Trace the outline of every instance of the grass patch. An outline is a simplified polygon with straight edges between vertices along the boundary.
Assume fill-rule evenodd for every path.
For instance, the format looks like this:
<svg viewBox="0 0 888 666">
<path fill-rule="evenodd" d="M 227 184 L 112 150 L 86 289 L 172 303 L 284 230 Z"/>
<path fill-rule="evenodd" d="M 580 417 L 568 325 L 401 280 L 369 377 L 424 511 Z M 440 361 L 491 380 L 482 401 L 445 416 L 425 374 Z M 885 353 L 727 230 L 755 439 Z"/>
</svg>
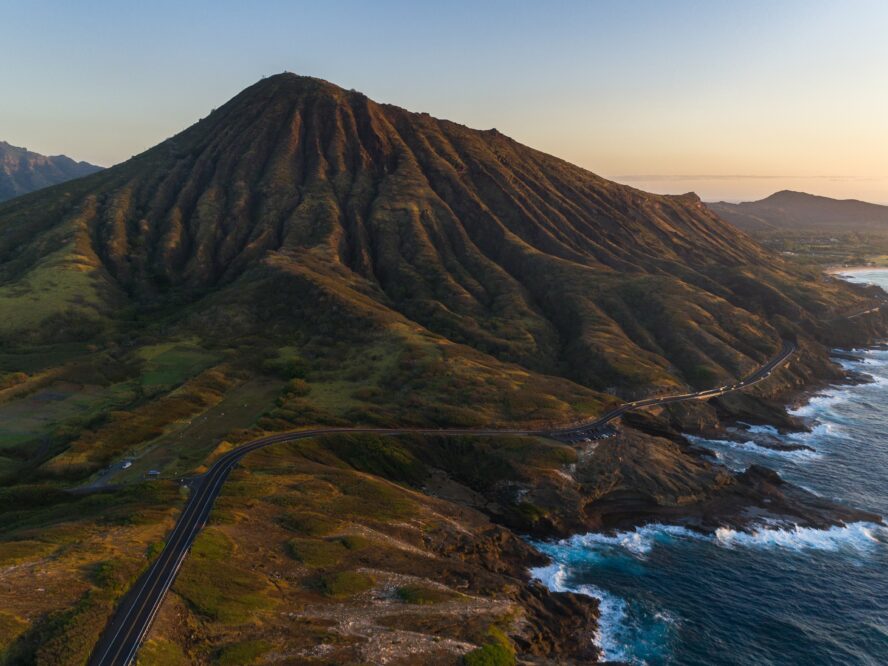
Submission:
<svg viewBox="0 0 888 666">
<path fill-rule="evenodd" d="M 137 666 L 185 666 L 190 663 L 180 647 L 176 643 L 163 639 L 153 639 L 148 641 L 140 648 L 136 662 Z"/>
<path fill-rule="evenodd" d="M 218 530 L 207 529 L 198 536 L 181 572 L 174 585 L 174 590 L 181 596 L 200 614 L 226 624 L 240 624 L 249 619 L 254 613 L 271 607 L 271 601 L 264 593 L 266 586 L 260 577 L 230 562 L 235 548 L 229 538 Z"/>
<path fill-rule="evenodd" d="M 353 596 L 371 589 L 375 583 L 374 579 L 366 574 L 350 571 L 344 571 L 321 575 L 313 581 L 313 586 L 326 596 L 334 598 L 344 598 Z"/>
<path fill-rule="evenodd" d="M 428 475 L 426 468 L 403 443 L 396 438 L 373 435 L 340 435 L 331 437 L 325 437 L 322 441 L 323 445 L 344 461 L 356 469 L 401 483 L 418 486 Z"/>
<path fill-rule="evenodd" d="M 212 369 L 191 380 L 183 386 L 154 400 L 150 400 L 132 409 L 110 412 L 105 422 L 98 427 L 84 431 L 69 445 L 68 449 L 43 465 L 41 469 L 47 475 L 72 475 L 78 472 L 91 473 L 124 453 L 132 454 L 160 437 L 183 420 L 189 419 L 219 403 L 236 384 L 236 380 L 217 369 Z M 138 462 L 124 475 L 131 479 L 142 462 Z"/>
<path fill-rule="evenodd" d="M 286 545 L 286 551 L 292 558 L 311 568 L 318 568 L 336 566 L 348 553 L 362 550 L 372 545 L 372 541 L 359 535 L 346 535 L 346 536 L 324 539 L 294 538 L 289 540 Z"/>
<path fill-rule="evenodd" d="M 31 540 L 20 540 L 18 541 L 4 541 L 0 542 L 0 566 L 6 566 L 48 555 L 58 547 L 54 544 L 41 541 Z"/>
<path fill-rule="evenodd" d="M 220 666 L 241 666 L 255 663 L 266 653 L 271 649 L 271 645 L 267 641 L 259 640 L 249 640 L 223 647 L 219 652 L 214 663 Z"/>
<path fill-rule="evenodd" d="M 40 324 L 55 319 L 56 323 L 63 317 L 69 320 L 75 328 L 73 337 L 83 339 L 101 329 L 100 321 L 104 318 L 105 302 L 100 270 L 83 260 L 74 247 L 75 243 L 71 241 L 57 251 L 47 255 L 25 275 L 14 283 L 0 287 L 0 309 L 4 314 L 0 329 L 5 334 L 18 330 L 39 328 Z M 47 327 L 47 335 L 51 336 L 55 327 Z"/>
<path fill-rule="evenodd" d="M 291 539 L 287 543 L 287 552 L 294 559 L 311 568 L 334 566 L 338 563 L 347 550 L 342 541 L 338 540 Z"/>
<path fill-rule="evenodd" d="M 346 549 L 353 551 L 357 551 L 362 550 L 371 546 L 373 542 L 368 538 L 358 535 L 344 535 L 339 540 Z"/>
<path fill-rule="evenodd" d="M 509 638 L 498 627 L 490 626 L 487 633 L 487 643 L 463 656 L 463 663 L 467 666 L 515 666 L 516 662 L 515 649 Z"/>
<path fill-rule="evenodd" d="M 390 484 L 370 478 L 351 475 L 336 480 L 342 494 L 332 502 L 331 512 L 335 514 L 382 520 L 396 520 L 412 515 L 415 503 L 402 491 Z"/>
<path fill-rule="evenodd" d="M 399 599 L 405 603 L 417 605 L 431 605 L 446 602 L 461 596 L 453 592 L 420 585 L 409 585 L 400 587 L 396 590 L 396 594 Z"/>
<path fill-rule="evenodd" d="M 5 650 L 24 632 L 28 625 L 27 621 L 13 614 L 4 611 L 0 611 L 0 664 L 4 663 L 2 652 Z"/>
<path fill-rule="evenodd" d="M 250 428 L 262 414 L 272 406 L 284 383 L 276 379 L 251 380 L 224 390 L 224 397 L 217 402 L 211 401 L 204 403 L 206 410 L 183 417 L 181 422 L 170 424 L 164 435 L 153 441 L 149 450 L 123 477 L 129 479 L 150 469 L 158 469 L 170 474 L 188 473 L 205 463 L 222 440 L 226 441 L 242 429 Z M 195 394 L 210 396 L 198 385 L 200 378 L 188 383 L 187 387 L 195 384 Z M 223 497 L 230 495 L 231 482 L 228 482 Z M 215 374 L 215 370 L 210 370 L 207 375 Z"/>
<path fill-rule="evenodd" d="M 17 347 L 12 350 L 0 352 L 0 370 L 11 372 L 22 372 L 30 375 L 46 369 L 58 366 L 84 355 L 88 354 L 88 345 L 84 342 L 46 344 L 44 345 Z"/>
<path fill-rule="evenodd" d="M 125 382 L 107 386 L 73 384 L 67 381 L 50 383 L 16 399 L 0 404 L 0 449 L 5 449 L 23 462 L 45 447 L 40 444 L 47 441 L 61 442 L 73 437 L 92 424 L 100 422 L 106 414 L 131 402 L 136 395 L 131 386 Z"/>
<path fill-rule="evenodd" d="M 149 346 L 139 349 L 138 354 L 145 362 L 145 366 L 141 380 L 142 385 L 147 388 L 169 387 L 177 385 L 198 374 L 212 365 L 219 358 L 214 354 L 194 344 L 186 343 L 169 343 Z"/>
<path fill-rule="evenodd" d="M 314 513 L 287 513 L 278 520 L 282 526 L 289 530 L 304 536 L 317 537 L 324 536 L 339 528 L 339 522 L 329 517 Z"/>
<path fill-rule="evenodd" d="M 514 653 L 509 651 L 508 648 L 496 643 L 488 643 L 464 655 L 463 662 L 465 666 L 515 666 L 516 660 Z"/>
<path fill-rule="evenodd" d="M 7 664 L 84 664 L 114 609 L 116 598 L 106 590 L 90 590 L 70 607 L 54 611 L 39 619 L 13 641 L 4 655 Z"/>
<path fill-rule="evenodd" d="M 22 485 L 10 488 L 0 488 L 0 531 L 9 535 L 9 540 L 0 542 L 0 544 L 10 544 L 10 553 L 25 556 L 28 549 L 33 554 L 48 553 L 38 543 L 48 544 L 57 540 L 51 537 L 53 527 L 64 529 L 87 520 L 116 525 L 153 522 L 164 519 L 172 506 L 179 504 L 180 500 L 177 489 L 173 484 L 159 483 L 143 483 L 107 492 L 73 495 L 47 484 Z M 14 539 L 13 534 L 24 531 L 23 536 L 40 535 L 40 540 Z"/>
</svg>

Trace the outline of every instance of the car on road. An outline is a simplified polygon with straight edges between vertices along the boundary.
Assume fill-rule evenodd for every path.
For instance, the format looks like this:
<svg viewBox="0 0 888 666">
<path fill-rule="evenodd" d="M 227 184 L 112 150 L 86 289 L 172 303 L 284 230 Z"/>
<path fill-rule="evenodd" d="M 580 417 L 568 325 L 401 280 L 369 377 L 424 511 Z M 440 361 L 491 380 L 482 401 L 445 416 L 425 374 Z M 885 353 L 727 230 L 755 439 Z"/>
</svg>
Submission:
<svg viewBox="0 0 888 666">
<path fill-rule="evenodd" d="M 122 465 L 121 464 L 121 469 L 127 469 L 132 466 L 132 461 L 124 461 Z"/>
</svg>

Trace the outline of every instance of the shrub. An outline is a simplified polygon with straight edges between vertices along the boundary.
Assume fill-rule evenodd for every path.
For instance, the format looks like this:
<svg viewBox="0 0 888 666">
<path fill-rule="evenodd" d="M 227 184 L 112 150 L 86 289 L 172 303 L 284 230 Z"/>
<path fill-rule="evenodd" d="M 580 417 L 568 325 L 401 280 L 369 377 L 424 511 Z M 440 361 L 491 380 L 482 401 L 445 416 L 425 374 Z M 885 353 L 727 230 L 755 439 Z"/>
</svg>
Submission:
<svg viewBox="0 0 888 666">
<path fill-rule="evenodd" d="M 465 666 L 515 666 L 516 662 L 515 655 L 505 647 L 497 643 L 489 643 L 464 655 L 463 660 Z"/>
<path fill-rule="evenodd" d="M 111 590 L 118 591 L 122 591 L 127 581 L 125 575 L 113 561 L 105 561 L 98 564 L 93 571 L 93 580 L 97 586 Z"/>
<path fill-rule="evenodd" d="M 174 590 L 181 596 L 200 614 L 227 624 L 239 624 L 250 618 L 255 612 L 270 607 L 272 603 L 264 593 L 265 585 L 262 579 L 255 574 L 231 563 L 233 545 L 223 533 L 213 530 L 206 530 L 195 540 L 191 553 L 174 584 Z"/>
<path fill-rule="evenodd" d="M 301 377 L 304 372 L 303 366 L 299 359 L 295 358 L 279 358 L 266 359 L 262 362 L 261 369 L 267 374 L 278 376 L 282 379 L 291 379 Z"/>
<path fill-rule="evenodd" d="M 256 663 L 260 657 L 270 650 L 271 646 L 268 642 L 261 640 L 249 640 L 224 647 L 219 652 L 215 663 L 224 666 L 238 666 Z"/>
<path fill-rule="evenodd" d="M 371 540 L 359 535 L 346 535 L 338 539 L 346 549 L 353 551 L 362 550 L 368 547 L 372 544 Z"/>
<path fill-rule="evenodd" d="M 0 656 L 5 649 L 28 627 L 28 622 L 21 618 L 12 614 L 0 610 Z"/>
<path fill-rule="evenodd" d="M 145 643 L 139 651 L 137 664 L 140 666 L 183 666 L 189 663 L 179 645 L 167 640 L 161 639 L 151 639 Z"/>
<path fill-rule="evenodd" d="M 331 541 L 304 539 L 292 539 L 287 542 L 287 552 L 294 559 L 309 567 L 322 567 L 335 565 L 341 558 L 346 549 L 343 543 L 338 540 Z"/>
<path fill-rule="evenodd" d="M 417 585 L 409 585 L 398 588 L 396 592 L 397 596 L 404 602 L 409 604 L 424 605 L 430 605 L 448 601 L 457 597 L 458 595 L 450 591 Z"/>
<path fill-rule="evenodd" d="M 463 656 L 463 661 L 466 666 L 515 666 L 516 662 L 515 653 L 512 643 L 505 633 L 495 626 L 489 626 L 487 633 L 487 643 Z"/>
<path fill-rule="evenodd" d="M 310 513 L 306 513 L 296 514 L 292 513 L 284 516 L 278 521 L 287 529 L 302 535 L 315 537 L 324 536 L 335 530 L 339 525 L 338 521 L 320 514 Z"/>
<path fill-rule="evenodd" d="M 324 442 L 326 447 L 355 469 L 377 475 L 393 481 L 410 485 L 418 485 L 427 477 L 427 471 L 424 465 L 400 442 L 392 438 L 387 438 L 371 435 L 340 435 L 326 438 Z"/>
<path fill-rule="evenodd" d="M 415 505 L 407 495 L 397 487 L 373 479 L 354 476 L 338 479 L 337 485 L 342 493 L 340 497 L 336 498 L 333 510 L 347 516 L 359 516 L 383 521 L 400 519 L 410 515 Z"/>
<path fill-rule="evenodd" d="M 300 397 L 308 395 L 311 391 L 310 385 L 303 379 L 296 378 L 289 381 L 287 385 L 287 391 L 295 396 Z"/>
<path fill-rule="evenodd" d="M 326 596 L 339 598 L 352 596 L 368 590 L 372 588 L 375 581 L 370 576 L 357 572 L 345 571 L 321 575 L 317 580 L 317 587 Z"/>
</svg>

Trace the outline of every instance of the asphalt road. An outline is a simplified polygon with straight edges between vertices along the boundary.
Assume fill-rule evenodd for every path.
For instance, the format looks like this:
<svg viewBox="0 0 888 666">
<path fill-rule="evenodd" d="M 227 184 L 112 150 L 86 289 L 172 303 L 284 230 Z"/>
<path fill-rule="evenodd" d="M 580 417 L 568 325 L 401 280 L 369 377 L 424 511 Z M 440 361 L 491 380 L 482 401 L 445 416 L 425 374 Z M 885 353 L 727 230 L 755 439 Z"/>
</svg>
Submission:
<svg viewBox="0 0 888 666">
<path fill-rule="evenodd" d="M 402 435 L 406 434 L 495 436 L 504 434 L 541 436 L 577 439 L 600 430 L 626 412 L 653 406 L 692 400 L 703 400 L 746 388 L 767 379 L 773 371 L 787 362 L 797 348 L 794 343 L 784 342 L 781 352 L 751 375 L 737 383 L 699 392 L 650 398 L 623 404 L 596 419 L 566 428 L 543 431 L 523 429 L 341 428 L 328 428 L 280 433 L 252 441 L 221 456 L 204 475 L 195 481 L 189 498 L 161 553 L 135 585 L 125 596 L 97 644 L 89 661 L 90 666 L 128 666 L 133 660 L 195 538 L 206 522 L 214 502 L 233 467 L 248 453 L 272 444 L 337 433 L 370 433 L 378 435 Z"/>
</svg>

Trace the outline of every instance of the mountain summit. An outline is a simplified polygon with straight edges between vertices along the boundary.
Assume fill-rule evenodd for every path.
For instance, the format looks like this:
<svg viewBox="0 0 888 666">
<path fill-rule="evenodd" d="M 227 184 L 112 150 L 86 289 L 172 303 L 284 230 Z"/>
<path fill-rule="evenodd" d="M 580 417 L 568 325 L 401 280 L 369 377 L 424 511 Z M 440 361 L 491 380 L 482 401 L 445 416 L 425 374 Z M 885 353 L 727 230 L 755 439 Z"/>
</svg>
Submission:
<svg viewBox="0 0 888 666">
<path fill-rule="evenodd" d="M 0 202 L 49 186 L 94 173 L 102 168 L 85 162 L 77 162 L 64 155 L 49 157 L 32 152 L 24 148 L 15 147 L 4 141 L 0 141 Z"/>
<path fill-rule="evenodd" d="M 589 387 L 625 391 L 678 384 L 705 385 L 746 371 L 778 350 L 781 336 L 822 330 L 819 320 L 840 299 L 845 306 L 859 298 L 844 286 L 823 285 L 815 275 L 800 275 L 712 213 L 695 195 L 657 196 L 611 182 L 573 165 L 525 146 L 493 130 L 482 131 L 380 103 L 315 78 L 283 74 L 261 80 L 187 130 L 122 164 L 45 195 L 0 207 L 0 277 L 10 313 L 0 333 L 27 337 L 74 336 L 113 327 L 120 309 L 174 307 L 195 328 L 211 321 L 235 335 L 284 335 L 291 331 L 379 330 L 400 322 L 506 362 L 571 379 Z M 39 287 L 52 282 L 68 285 L 62 295 Z"/>
</svg>

